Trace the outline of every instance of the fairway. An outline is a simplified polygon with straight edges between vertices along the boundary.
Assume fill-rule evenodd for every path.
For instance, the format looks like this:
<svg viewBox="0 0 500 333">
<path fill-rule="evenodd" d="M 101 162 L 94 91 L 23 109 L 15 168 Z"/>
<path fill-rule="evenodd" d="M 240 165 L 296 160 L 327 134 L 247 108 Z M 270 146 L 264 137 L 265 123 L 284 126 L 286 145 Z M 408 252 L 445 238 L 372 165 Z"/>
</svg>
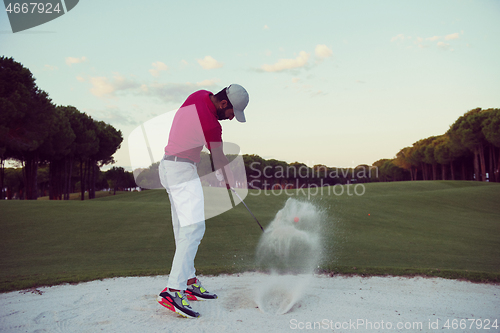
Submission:
<svg viewBox="0 0 500 333">
<path fill-rule="evenodd" d="M 420 182 L 366 183 L 363 195 L 334 192 L 332 188 L 312 189 L 310 193 L 299 190 L 286 192 L 296 198 L 309 199 L 327 214 L 328 218 L 322 226 L 322 261 L 318 270 L 337 273 L 410 275 L 417 274 L 500 282 L 500 184 L 473 182 L 432 181 Z M 174 251 L 168 195 L 162 190 L 148 190 L 84 201 L 0 201 L 0 246 L 2 255 L 0 261 L 0 290 L 5 291 L 59 283 L 85 281 L 116 276 L 149 275 L 168 274 Z M 262 232 L 243 205 L 239 205 L 234 209 L 207 221 L 207 230 L 196 259 L 196 266 L 200 274 L 234 273 L 256 269 L 254 259 L 256 246 Z M 279 192 L 251 192 L 244 200 L 265 228 L 283 206 L 288 196 Z"/>
</svg>

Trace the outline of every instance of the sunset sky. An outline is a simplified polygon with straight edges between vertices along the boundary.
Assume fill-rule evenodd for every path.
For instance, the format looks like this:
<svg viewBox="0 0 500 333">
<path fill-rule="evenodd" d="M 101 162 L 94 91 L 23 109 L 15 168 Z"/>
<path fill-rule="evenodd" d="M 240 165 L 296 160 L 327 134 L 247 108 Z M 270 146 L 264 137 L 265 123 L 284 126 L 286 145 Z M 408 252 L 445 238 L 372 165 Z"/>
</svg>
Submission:
<svg viewBox="0 0 500 333">
<path fill-rule="evenodd" d="M 12 33 L 6 11 L 0 13 L 0 55 L 12 57 L 33 72 L 38 86 L 49 94 L 56 105 L 72 105 L 96 119 L 110 123 L 124 134 L 124 143 L 115 156 L 117 166 L 130 167 L 127 138 L 135 128 L 155 117 L 178 108 L 189 94 L 201 88 L 215 92 L 232 83 L 242 84 L 250 94 L 250 102 L 246 111 L 247 123 L 223 121 L 223 139 L 240 145 L 243 153 L 292 162 L 350 167 L 360 164 L 371 164 L 380 158 L 392 158 L 400 149 L 429 136 L 443 134 L 458 117 L 472 108 L 500 108 L 500 1 L 260 1 L 109 1 L 81 0 L 73 10 L 50 22 L 22 32 Z"/>
</svg>

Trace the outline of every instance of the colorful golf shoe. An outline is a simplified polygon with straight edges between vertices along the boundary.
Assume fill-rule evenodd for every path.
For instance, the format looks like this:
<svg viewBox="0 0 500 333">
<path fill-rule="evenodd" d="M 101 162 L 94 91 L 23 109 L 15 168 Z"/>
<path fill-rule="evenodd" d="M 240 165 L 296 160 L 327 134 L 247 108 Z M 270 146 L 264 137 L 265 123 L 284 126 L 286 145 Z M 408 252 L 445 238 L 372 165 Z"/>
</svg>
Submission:
<svg viewBox="0 0 500 333">
<path fill-rule="evenodd" d="M 196 318 L 200 316 L 200 314 L 192 309 L 186 297 L 185 292 L 181 291 L 171 292 L 166 288 L 158 295 L 157 300 L 161 305 L 174 312 L 184 317 L 189 318 Z"/>
<path fill-rule="evenodd" d="M 208 291 L 202 286 L 200 281 L 197 278 L 196 281 L 192 284 L 187 286 L 186 295 L 187 299 L 191 301 L 194 301 L 202 299 L 217 299 L 218 297 L 217 295 Z"/>
</svg>

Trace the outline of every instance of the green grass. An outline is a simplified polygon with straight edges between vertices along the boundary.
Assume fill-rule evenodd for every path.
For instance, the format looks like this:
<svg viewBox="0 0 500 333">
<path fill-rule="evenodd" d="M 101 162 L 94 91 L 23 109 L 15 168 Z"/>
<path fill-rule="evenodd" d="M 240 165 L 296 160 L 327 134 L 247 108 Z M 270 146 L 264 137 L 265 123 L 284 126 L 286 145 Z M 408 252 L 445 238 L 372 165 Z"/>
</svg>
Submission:
<svg viewBox="0 0 500 333">
<path fill-rule="evenodd" d="M 324 260 L 319 270 L 335 274 L 388 275 L 421 275 L 468 279 L 474 281 L 500 282 L 500 184 L 469 182 L 425 182 L 365 183 L 365 194 L 361 196 L 344 194 L 340 196 L 333 194 L 332 188 L 323 188 L 323 195 L 310 196 L 311 201 L 326 211 L 328 218 L 323 227 Z M 102 197 L 87 201 L 0 201 L 0 291 L 16 290 L 42 285 L 77 282 L 117 276 L 168 274 L 174 251 L 168 196 L 161 189 Z M 207 229 L 196 259 L 198 274 L 233 273 L 256 269 L 254 262 L 255 249 L 261 234 L 259 227 L 241 204 L 234 209 L 207 221 Z M 264 227 L 270 222 L 288 197 L 269 192 L 251 192 L 245 200 Z M 308 195 L 305 191 L 292 192 L 297 199 Z M 363 189 L 358 185 L 358 194 Z"/>
<path fill-rule="evenodd" d="M 374 183 L 366 186 L 366 194 L 362 196 L 344 197 L 336 202 L 336 208 L 331 210 L 331 215 L 338 217 L 338 235 L 336 244 L 340 245 L 338 260 L 326 265 L 332 269 L 338 266 L 382 267 L 391 268 L 442 270 L 481 271 L 491 273 L 500 273 L 500 190 L 500 184 L 489 184 L 470 182 L 403 182 L 399 183 Z"/>
</svg>

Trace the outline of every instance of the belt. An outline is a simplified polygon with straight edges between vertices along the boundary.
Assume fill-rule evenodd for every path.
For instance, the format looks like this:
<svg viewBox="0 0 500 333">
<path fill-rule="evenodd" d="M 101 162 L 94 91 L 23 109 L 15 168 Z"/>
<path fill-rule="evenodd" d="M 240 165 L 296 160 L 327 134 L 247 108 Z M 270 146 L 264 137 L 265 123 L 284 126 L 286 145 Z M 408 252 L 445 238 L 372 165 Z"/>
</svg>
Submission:
<svg viewBox="0 0 500 333">
<path fill-rule="evenodd" d="M 185 158 L 178 157 L 173 155 L 164 155 L 164 158 L 162 159 L 166 160 L 180 162 L 185 162 L 196 165 L 197 164 L 193 161 L 189 159 Z"/>
</svg>

